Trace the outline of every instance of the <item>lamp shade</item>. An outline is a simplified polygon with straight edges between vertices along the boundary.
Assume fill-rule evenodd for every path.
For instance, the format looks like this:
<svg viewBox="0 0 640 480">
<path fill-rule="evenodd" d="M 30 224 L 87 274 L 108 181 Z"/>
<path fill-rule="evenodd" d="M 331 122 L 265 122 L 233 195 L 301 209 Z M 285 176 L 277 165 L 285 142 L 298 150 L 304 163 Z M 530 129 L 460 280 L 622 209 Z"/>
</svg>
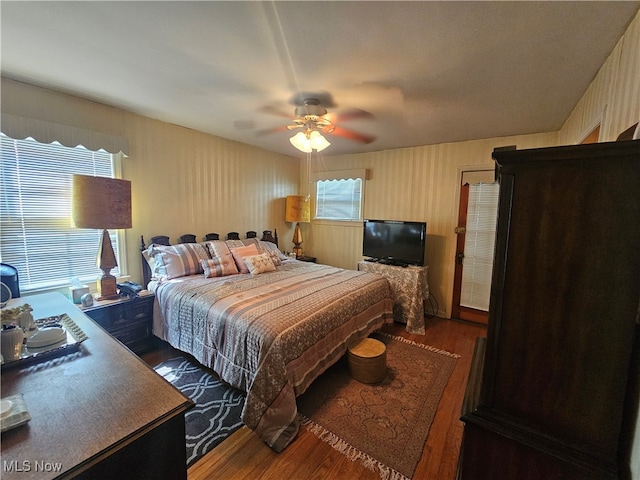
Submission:
<svg viewBox="0 0 640 480">
<path fill-rule="evenodd" d="M 291 195 L 286 197 L 285 221 L 290 222 L 310 222 L 310 200 L 308 196 Z"/>
<path fill-rule="evenodd" d="M 106 229 L 123 229 L 132 227 L 131 202 L 131 182 L 127 180 L 83 175 L 73 175 L 73 184 L 72 218 L 76 227 L 81 228 Z"/>
<path fill-rule="evenodd" d="M 309 141 L 311 148 L 319 152 L 331 145 L 331 143 L 317 131 L 312 131 L 309 136 Z"/>
<path fill-rule="evenodd" d="M 312 148 L 310 142 L 306 135 L 302 132 L 298 132 L 297 134 L 290 138 L 290 143 L 299 150 L 306 153 L 312 153 Z"/>
</svg>

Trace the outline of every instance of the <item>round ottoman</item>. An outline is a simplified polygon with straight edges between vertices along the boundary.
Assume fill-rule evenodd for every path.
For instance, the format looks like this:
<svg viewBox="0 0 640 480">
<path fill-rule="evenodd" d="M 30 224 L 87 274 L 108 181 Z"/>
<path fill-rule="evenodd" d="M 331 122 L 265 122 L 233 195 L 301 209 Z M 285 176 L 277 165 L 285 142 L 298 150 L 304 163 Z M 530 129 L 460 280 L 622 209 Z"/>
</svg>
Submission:
<svg viewBox="0 0 640 480">
<path fill-rule="evenodd" d="M 387 373 L 386 358 L 386 345 L 381 341 L 371 338 L 366 338 L 348 345 L 348 367 L 351 377 L 361 382 L 369 384 L 381 382 L 385 378 Z"/>
</svg>

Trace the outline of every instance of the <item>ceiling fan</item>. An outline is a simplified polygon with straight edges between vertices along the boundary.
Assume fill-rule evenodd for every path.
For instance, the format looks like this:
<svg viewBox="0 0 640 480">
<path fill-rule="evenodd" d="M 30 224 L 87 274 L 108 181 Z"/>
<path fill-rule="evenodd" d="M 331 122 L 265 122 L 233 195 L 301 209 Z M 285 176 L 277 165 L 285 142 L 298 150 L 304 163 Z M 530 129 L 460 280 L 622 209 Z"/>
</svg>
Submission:
<svg viewBox="0 0 640 480">
<path fill-rule="evenodd" d="M 323 137 L 323 133 L 342 137 L 354 141 L 367 144 L 375 141 L 375 136 L 363 134 L 339 126 L 335 123 L 360 118 L 374 118 L 371 113 L 358 109 L 352 109 L 343 113 L 330 114 L 317 98 L 308 97 L 303 99 L 301 103 L 295 109 L 293 118 L 290 124 L 259 132 L 263 134 L 286 130 L 293 130 L 302 129 L 289 140 L 295 147 L 304 152 L 309 153 L 313 150 L 320 151 L 329 146 L 330 142 Z M 261 111 L 289 118 L 289 116 L 271 107 L 264 107 Z"/>
</svg>

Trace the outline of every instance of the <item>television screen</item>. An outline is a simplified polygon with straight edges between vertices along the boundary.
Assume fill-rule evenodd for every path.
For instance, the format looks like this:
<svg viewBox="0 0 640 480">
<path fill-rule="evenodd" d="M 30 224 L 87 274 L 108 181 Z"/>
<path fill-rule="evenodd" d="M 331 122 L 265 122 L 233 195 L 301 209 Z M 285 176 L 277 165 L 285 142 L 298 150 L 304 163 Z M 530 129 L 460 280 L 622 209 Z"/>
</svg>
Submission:
<svg viewBox="0 0 640 480">
<path fill-rule="evenodd" d="M 426 240 L 426 222 L 379 220 L 365 220 L 363 236 L 363 256 L 385 263 L 418 265 L 423 266 Z"/>
</svg>

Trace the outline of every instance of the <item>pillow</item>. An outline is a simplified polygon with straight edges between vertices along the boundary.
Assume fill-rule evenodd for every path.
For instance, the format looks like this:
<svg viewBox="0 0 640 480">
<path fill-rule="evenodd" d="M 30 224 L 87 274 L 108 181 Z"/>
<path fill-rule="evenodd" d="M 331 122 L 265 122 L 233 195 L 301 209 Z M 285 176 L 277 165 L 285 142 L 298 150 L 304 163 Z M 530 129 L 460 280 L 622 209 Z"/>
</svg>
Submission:
<svg viewBox="0 0 640 480">
<path fill-rule="evenodd" d="M 215 257 L 211 259 L 201 259 L 200 262 L 204 271 L 204 278 L 211 278 L 237 274 L 238 272 L 237 268 L 232 256 L 230 254 L 227 258 L 222 259 L 219 257 Z"/>
<path fill-rule="evenodd" d="M 263 273 L 277 270 L 271 259 L 270 255 L 266 252 L 258 255 L 248 256 L 243 258 L 248 268 L 251 275 L 257 275 Z"/>
<path fill-rule="evenodd" d="M 259 253 L 255 244 L 251 244 L 251 245 L 235 248 L 230 249 L 236 264 L 240 273 L 249 273 L 249 270 L 244 260 L 246 256 L 258 255 Z"/>
<path fill-rule="evenodd" d="M 147 251 L 148 256 L 154 261 L 149 263 L 152 268 L 152 277 L 159 279 L 170 279 L 190 275 L 199 274 L 203 273 L 203 269 L 200 260 L 209 258 L 207 251 L 201 244 L 195 243 L 187 243 L 167 246 L 152 244 Z"/>
<path fill-rule="evenodd" d="M 263 241 L 258 242 L 259 249 L 263 252 L 269 253 L 271 259 L 275 266 L 278 266 L 282 264 L 282 260 L 286 260 L 288 257 L 281 252 L 275 243 Z"/>
<path fill-rule="evenodd" d="M 206 246 L 209 252 L 211 259 L 215 261 L 214 264 L 208 263 L 209 268 L 213 269 L 208 275 L 204 263 L 203 266 L 205 273 L 205 278 L 210 278 L 216 276 L 220 276 L 231 275 L 239 273 L 235 261 L 231 252 L 225 241 L 217 240 L 206 242 Z"/>
</svg>

